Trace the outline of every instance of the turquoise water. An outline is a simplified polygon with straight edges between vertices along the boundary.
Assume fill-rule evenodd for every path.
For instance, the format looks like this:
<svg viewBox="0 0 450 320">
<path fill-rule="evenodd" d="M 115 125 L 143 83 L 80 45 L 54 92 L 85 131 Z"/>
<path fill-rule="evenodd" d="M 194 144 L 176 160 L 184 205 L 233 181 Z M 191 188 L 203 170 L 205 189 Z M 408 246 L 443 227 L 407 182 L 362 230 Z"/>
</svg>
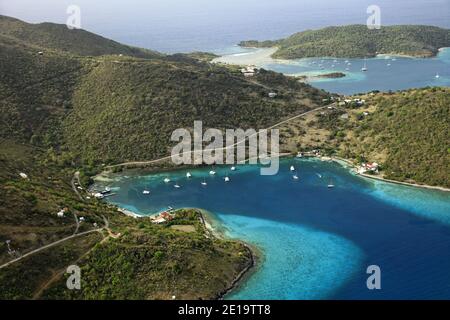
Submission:
<svg viewBox="0 0 450 320">
<path fill-rule="evenodd" d="M 280 173 L 274 176 L 260 176 L 258 166 L 239 166 L 237 171 L 233 172 L 226 167 L 216 168 L 217 176 L 208 175 L 210 168 L 190 170 L 193 176 L 190 180 L 185 177 L 186 170 L 148 175 L 112 176 L 112 181 L 99 183 L 99 187 L 107 185 L 114 188 L 117 196 L 109 198 L 111 202 L 146 215 L 169 207 L 200 207 L 214 213 L 216 223 L 229 237 L 241 239 L 257 246 L 264 254 L 254 275 L 227 298 L 234 299 L 439 299 L 450 298 L 450 199 L 449 193 L 425 190 L 364 179 L 351 174 L 349 170 L 337 164 L 312 160 L 286 159 L 281 162 Z M 380 265 L 382 273 L 382 291 L 369 291 L 366 286 L 366 267 L 372 264 Z M 301 180 L 294 180 L 288 168 L 293 164 L 298 171 Z M 226 184 L 222 178 L 229 175 L 232 180 Z M 164 177 L 171 177 L 172 183 L 163 183 Z M 335 186 L 332 190 L 326 187 L 331 180 Z M 182 186 L 179 190 L 173 187 L 175 181 Z M 151 190 L 151 195 L 143 195 L 142 190 Z M 209 183 L 206 187 L 200 184 L 204 179 Z"/>
<path fill-rule="evenodd" d="M 363 93 L 375 90 L 384 91 L 426 87 L 431 86 L 450 86 L 450 48 L 443 48 L 435 58 L 416 58 L 384 56 L 368 59 L 309 58 L 286 61 L 273 60 L 269 62 L 262 60 L 259 64 L 257 56 L 254 63 L 260 67 L 293 76 L 305 75 L 312 76 L 336 72 L 342 72 L 347 76 L 340 78 L 311 78 L 307 81 L 315 87 L 331 92 L 343 94 L 352 94 Z M 246 53 L 246 63 L 251 55 L 262 51 L 258 49 L 241 49 L 237 47 L 232 47 L 226 52 L 225 59 L 229 56 L 233 59 L 242 53 Z M 367 68 L 366 73 L 361 70 L 365 64 Z"/>
</svg>

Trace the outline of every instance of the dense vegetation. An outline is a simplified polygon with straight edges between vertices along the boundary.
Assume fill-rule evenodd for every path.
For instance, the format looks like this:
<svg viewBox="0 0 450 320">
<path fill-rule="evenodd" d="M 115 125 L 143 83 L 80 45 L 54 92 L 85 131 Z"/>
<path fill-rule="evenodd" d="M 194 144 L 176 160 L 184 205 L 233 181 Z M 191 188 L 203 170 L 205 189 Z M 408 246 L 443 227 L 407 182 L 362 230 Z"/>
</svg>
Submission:
<svg viewBox="0 0 450 320">
<path fill-rule="evenodd" d="M 29 298 L 170 298 L 174 295 L 180 298 L 213 298 L 226 289 L 232 281 L 250 262 L 249 251 L 240 243 L 216 239 L 199 224 L 196 211 L 182 212 L 176 223 L 194 225 L 196 232 L 185 232 L 165 226 L 154 226 L 147 220 L 136 220 L 118 213 L 116 209 L 93 199 L 80 199 L 72 188 L 71 181 L 75 171 L 80 171 L 83 183 L 89 181 L 89 176 L 100 169 L 103 162 L 115 163 L 127 160 L 151 159 L 167 154 L 172 130 L 181 127 L 192 127 L 194 120 L 203 120 L 205 127 L 259 127 L 269 125 L 288 115 L 315 107 L 328 95 L 324 92 L 273 72 L 263 71 L 252 79 L 245 79 L 238 70 L 214 65 L 207 62 L 213 56 L 202 53 L 166 56 L 124 46 L 80 30 L 69 31 L 66 27 L 51 24 L 31 25 L 6 17 L 0 17 L 0 203 L 0 264 L 45 245 L 73 234 L 77 229 L 75 218 L 85 217 L 77 232 L 82 232 L 105 226 L 105 218 L 110 228 L 77 237 L 35 254 L 0 270 L 0 298 L 10 299 Z M 86 277 L 82 291 L 76 293 L 64 292 L 64 268 L 73 263 L 80 264 Z M 68 208 L 64 218 L 57 218 L 56 213 L 63 208 Z M 277 98 L 268 98 L 268 92 L 279 92 Z M 19 173 L 26 173 L 28 178 L 21 178 Z M 117 239 L 110 234 L 121 234 Z"/>
<path fill-rule="evenodd" d="M 364 106 L 352 105 L 325 111 L 284 129 L 284 135 L 285 143 L 294 142 L 290 148 L 319 148 L 328 153 L 355 160 L 356 163 L 363 161 L 375 161 L 382 164 L 382 173 L 384 177 L 395 180 L 440 186 L 450 187 L 450 147 L 449 143 L 450 129 L 449 121 L 450 117 L 450 88 L 426 88 L 409 90 L 396 93 L 383 93 L 371 94 L 360 96 L 367 101 Z"/>
<path fill-rule="evenodd" d="M 67 291 L 64 279 L 58 285 L 44 293 L 45 298 L 50 299 L 63 297 L 73 299 L 170 299 L 174 296 L 178 299 L 211 299 L 218 298 L 219 293 L 225 291 L 237 276 L 236 270 L 242 270 L 251 263 L 251 253 L 245 246 L 237 242 L 218 240 L 208 234 L 198 217 L 200 213 L 194 210 L 182 210 L 176 213 L 176 218 L 166 227 L 156 226 L 145 219 L 136 224 L 123 222 L 117 230 L 122 233 L 121 237 L 96 246 L 90 255 L 81 262 L 84 266 L 82 270 L 82 291 Z M 169 225 L 195 225 L 196 232 L 187 232 L 172 230 Z"/>
<path fill-rule="evenodd" d="M 239 45 L 250 47 L 279 47 L 273 56 L 275 58 L 292 59 L 308 57 L 328 57 L 351 58 L 373 57 L 378 54 L 396 54 L 425 57 L 433 56 L 437 54 L 439 48 L 450 46 L 450 30 L 431 26 L 410 25 L 384 26 L 379 29 L 369 29 L 364 25 L 348 25 L 350 26 L 329 27 L 318 30 L 310 30 L 297 33 L 285 39 L 270 41 L 243 41 Z"/>
<path fill-rule="evenodd" d="M 81 29 L 70 30 L 64 25 L 49 23 L 31 24 L 9 17 L 0 15 L 0 36 L 9 37 L 29 45 L 40 47 L 44 50 L 52 49 L 67 52 L 75 55 L 88 56 L 97 56 L 111 54 L 121 54 L 134 57 L 149 58 L 161 56 L 159 53 L 144 49 L 127 46 Z"/>
</svg>

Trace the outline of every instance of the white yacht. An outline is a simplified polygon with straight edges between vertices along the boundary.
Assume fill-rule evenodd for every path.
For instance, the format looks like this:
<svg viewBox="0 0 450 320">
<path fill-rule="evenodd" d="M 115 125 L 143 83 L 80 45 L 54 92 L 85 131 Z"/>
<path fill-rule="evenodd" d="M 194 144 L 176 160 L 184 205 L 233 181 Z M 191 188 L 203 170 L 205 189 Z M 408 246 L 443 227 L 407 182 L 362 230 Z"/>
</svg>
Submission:
<svg viewBox="0 0 450 320">
<path fill-rule="evenodd" d="M 145 195 L 149 195 L 150 193 L 150 191 L 148 190 L 143 190 L 142 194 L 143 193 Z"/>
<path fill-rule="evenodd" d="M 169 183 L 171 180 L 169 178 L 165 178 L 164 181 L 165 183 Z"/>
<path fill-rule="evenodd" d="M 290 167 L 290 171 L 295 171 L 295 167 L 293 165 Z"/>
<path fill-rule="evenodd" d="M 230 180 L 230 179 L 227 175 L 224 179 L 225 182 L 229 182 Z"/>
<path fill-rule="evenodd" d="M 191 178 L 192 176 L 190 172 L 187 172 L 186 175 L 187 178 Z"/>
<path fill-rule="evenodd" d="M 215 175 L 217 173 L 213 170 L 212 170 L 208 173 L 211 175 Z"/>
<path fill-rule="evenodd" d="M 236 169 L 236 167 L 232 166 L 231 169 L 231 171 L 235 171 Z"/>
</svg>

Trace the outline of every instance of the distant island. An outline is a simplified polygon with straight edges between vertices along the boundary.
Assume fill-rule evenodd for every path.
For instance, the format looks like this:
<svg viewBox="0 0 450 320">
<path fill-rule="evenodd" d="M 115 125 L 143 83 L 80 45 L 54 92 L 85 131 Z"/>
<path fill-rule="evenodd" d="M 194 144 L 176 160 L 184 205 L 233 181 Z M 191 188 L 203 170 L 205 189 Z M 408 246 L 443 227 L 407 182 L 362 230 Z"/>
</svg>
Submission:
<svg viewBox="0 0 450 320">
<path fill-rule="evenodd" d="M 278 49 L 271 57 L 282 59 L 294 59 L 310 57 L 362 58 L 367 57 L 373 57 L 379 54 L 401 55 L 417 57 L 431 57 L 436 55 L 441 47 L 450 47 L 450 30 L 431 26 L 409 25 L 386 26 L 379 29 L 369 29 L 364 25 L 347 25 L 349 26 L 329 27 L 317 30 L 309 30 L 297 33 L 285 39 L 261 41 L 252 40 L 239 42 L 241 47 L 277 47 Z"/>
</svg>

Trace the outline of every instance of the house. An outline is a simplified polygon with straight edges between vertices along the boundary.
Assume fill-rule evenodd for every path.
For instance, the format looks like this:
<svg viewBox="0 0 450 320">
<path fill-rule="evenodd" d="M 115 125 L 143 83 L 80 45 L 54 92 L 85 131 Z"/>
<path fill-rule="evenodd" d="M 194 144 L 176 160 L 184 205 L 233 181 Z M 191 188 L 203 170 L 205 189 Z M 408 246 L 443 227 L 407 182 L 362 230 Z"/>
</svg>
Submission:
<svg viewBox="0 0 450 320">
<path fill-rule="evenodd" d="M 275 98 L 277 95 L 277 93 L 273 92 L 271 92 L 268 94 L 269 98 Z"/>
<path fill-rule="evenodd" d="M 340 118 L 343 119 L 349 119 L 349 114 L 347 113 L 345 113 L 341 115 Z"/>
<path fill-rule="evenodd" d="M 357 172 L 361 174 L 363 174 L 367 172 L 378 173 L 379 169 L 379 167 L 378 163 L 374 162 L 372 163 L 362 163 L 360 167 L 358 167 Z"/>
<path fill-rule="evenodd" d="M 255 73 L 259 70 L 256 67 L 256 66 L 251 65 L 253 66 L 247 66 L 246 68 L 242 68 L 241 71 L 241 73 L 244 74 L 245 77 L 250 77 L 255 75 Z"/>
<path fill-rule="evenodd" d="M 20 177 L 24 179 L 28 179 L 28 178 L 27 174 L 26 174 L 22 172 L 18 174 L 20 175 Z"/>
<path fill-rule="evenodd" d="M 45 53 L 41 51 L 40 51 L 39 50 L 38 55 L 42 55 L 41 56 Z"/>
<path fill-rule="evenodd" d="M 166 221 L 164 218 L 160 217 L 153 219 L 153 223 L 160 224 L 165 223 Z"/>
<path fill-rule="evenodd" d="M 98 199 L 103 199 L 104 197 L 105 196 L 101 193 L 94 193 L 93 196 Z"/>
<path fill-rule="evenodd" d="M 344 101 L 342 101 L 338 103 L 338 106 L 345 106 L 346 104 L 346 102 Z"/>
<path fill-rule="evenodd" d="M 57 217 L 62 218 L 63 218 L 65 214 L 68 210 L 68 208 L 64 208 L 62 209 L 57 213 Z"/>
</svg>

